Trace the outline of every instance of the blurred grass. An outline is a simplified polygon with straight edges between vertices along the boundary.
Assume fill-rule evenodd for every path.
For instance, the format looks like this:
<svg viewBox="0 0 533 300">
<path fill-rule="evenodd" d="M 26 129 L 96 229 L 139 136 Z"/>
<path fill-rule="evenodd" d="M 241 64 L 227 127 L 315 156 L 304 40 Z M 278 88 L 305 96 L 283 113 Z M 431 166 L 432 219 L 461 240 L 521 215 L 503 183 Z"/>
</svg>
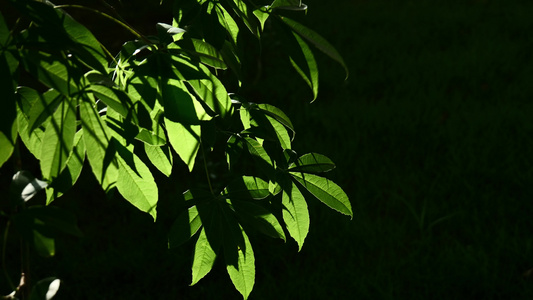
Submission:
<svg viewBox="0 0 533 300">
<path fill-rule="evenodd" d="M 523 272 L 533 267 L 533 120 L 532 81 L 533 75 L 533 1 L 384 1 L 327 1 L 309 0 L 309 15 L 301 21 L 327 38 L 344 57 L 351 73 L 348 81 L 343 81 L 342 68 L 317 52 L 316 56 L 321 68 L 319 99 L 310 105 L 311 94 L 286 66 L 272 63 L 279 54 L 276 43 L 265 44 L 261 85 L 254 93 L 258 98 L 282 108 L 292 119 L 297 131 L 294 148 L 301 153 L 313 151 L 330 156 L 339 166 L 328 176 L 343 187 L 350 197 L 355 215 L 353 220 L 335 213 L 316 201 L 310 200 L 311 230 L 300 254 L 292 241 L 287 244 L 260 237 L 251 236 L 256 255 L 257 281 L 250 299 L 330 299 L 338 297 L 353 299 L 533 299 L 533 279 L 523 277 Z M 57 204 L 69 207 L 78 215 L 85 238 L 58 240 L 58 254 L 54 259 L 34 262 L 36 275 L 55 275 L 66 280 L 58 296 L 64 299 L 239 299 L 221 264 L 195 287 L 189 287 L 192 246 L 167 251 L 162 223 L 153 224 L 150 219 L 126 203 L 106 200 L 104 195 L 91 189 L 91 174 L 85 174 L 76 192 Z M 178 176 L 165 182 L 164 201 L 159 209 L 168 209 L 174 195 L 180 191 Z"/>
</svg>

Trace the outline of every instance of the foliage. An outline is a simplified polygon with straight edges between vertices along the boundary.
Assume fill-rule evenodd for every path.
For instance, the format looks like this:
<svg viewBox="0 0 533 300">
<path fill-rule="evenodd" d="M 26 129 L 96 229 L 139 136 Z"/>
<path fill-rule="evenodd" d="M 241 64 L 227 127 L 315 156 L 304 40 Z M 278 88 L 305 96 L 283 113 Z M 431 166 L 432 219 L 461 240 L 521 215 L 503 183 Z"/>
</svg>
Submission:
<svg viewBox="0 0 533 300">
<path fill-rule="evenodd" d="M 255 103 L 238 93 L 251 80 L 245 72 L 250 54 L 245 41 L 248 36 L 254 36 L 257 44 L 268 28 L 275 28 L 292 65 L 310 88 L 315 100 L 318 92 L 318 70 L 311 45 L 346 67 L 339 53 L 319 34 L 286 16 L 295 11 L 305 11 L 307 6 L 296 0 L 276 0 L 269 4 L 240 0 L 213 1 L 205 0 L 176 0 L 173 4 L 173 24 L 157 23 L 157 36 L 145 36 L 129 25 L 118 15 L 112 16 L 102 11 L 78 5 L 57 5 L 29 0 L 10 0 L 21 16 L 10 30 L 0 14 L 0 70 L 3 79 L 0 87 L 4 100 L 0 118 L 0 166 L 12 159 L 17 172 L 13 178 L 8 226 L 12 223 L 26 243 L 34 245 L 37 252 L 45 257 L 54 255 L 54 240 L 57 231 L 75 235 L 81 234 L 72 215 L 50 204 L 76 184 L 84 165 L 88 165 L 103 190 L 111 196 L 115 189 L 130 203 L 156 220 L 159 191 L 153 173 L 156 169 L 168 177 L 180 167 L 192 172 L 205 171 L 207 185 L 199 181 L 182 195 L 187 205 L 169 230 L 169 247 L 177 247 L 196 236 L 191 284 L 195 284 L 210 272 L 217 257 L 222 257 L 234 286 L 246 299 L 252 291 L 255 279 L 255 257 L 248 235 L 254 231 L 285 240 L 287 232 L 302 249 L 310 224 L 306 198 L 311 195 L 341 214 L 353 216 L 349 198 L 338 185 L 319 175 L 335 168 L 335 164 L 324 155 L 313 153 L 298 155 L 291 147 L 296 131 L 289 117 L 277 107 L 264 103 Z M 76 9 L 109 19 L 130 31 L 137 39 L 125 43 L 115 57 L 88 30 L 64 11 Z M 42 180 L 23 170 L 18 151 L 23 146 L 39 161 Z M 228 163 L 224 175 L 214 176 L 209 164 L 209 153 Z M 46 189 L 46 205 L 30 205 L 29 200 L 41 189 Z M 57 290 L 59 283 L 52 278 L 45 283 Z M 35 79 L 35 84 L 22 86 L 27 77 Z"/>
</svg>

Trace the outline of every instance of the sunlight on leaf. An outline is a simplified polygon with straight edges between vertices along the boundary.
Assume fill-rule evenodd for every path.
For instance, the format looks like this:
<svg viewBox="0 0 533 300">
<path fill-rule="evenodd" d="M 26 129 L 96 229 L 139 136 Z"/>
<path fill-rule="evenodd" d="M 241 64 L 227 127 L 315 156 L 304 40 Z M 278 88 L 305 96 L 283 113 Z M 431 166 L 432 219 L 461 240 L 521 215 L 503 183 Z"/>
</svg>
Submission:
<svg viewBox="0 0 533 300">
<path fill-rule="evenodd" d="M 285 221 L 286 227 L 290 235 L 298 244 L 299 251 L 302 249 L 305 239 L 309 231 L 310 219 L 307 204 L 304 197 L 293 182 L 292 184 L 286 187 L 290 190 L 283 189 L 282 195 L 283 215 L 283 220 Z"/>
<path fill-rule="evenodd" d="M 293 178 L 309 191 L 312 194 L 318 199 L 331 208 L 337 211 L 353 218 L 353 214 L 350 201 L 345 192 L 336 184 L 328 179 L 311 174 L 307 174 L 298 172 L 290 172 Z"/>
<path fill-rule="evenodd" d="M 202 229 L 199 236 L 195 246 L 193 259 L 192 270 L 192 281 L 190 285 L 194 285 L 201 279 L 210 272 L 214 264 L 216 257 L 215 251 L 212 249 L 210 244 L 206 236 L 205 229 Z"/>
</svg>

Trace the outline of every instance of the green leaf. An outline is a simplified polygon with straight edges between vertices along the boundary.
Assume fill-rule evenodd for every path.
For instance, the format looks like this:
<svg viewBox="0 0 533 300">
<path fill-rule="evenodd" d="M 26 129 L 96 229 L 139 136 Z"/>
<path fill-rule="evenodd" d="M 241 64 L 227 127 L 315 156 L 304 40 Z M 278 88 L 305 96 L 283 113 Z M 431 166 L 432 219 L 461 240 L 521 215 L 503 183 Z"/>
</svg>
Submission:
<svg viewBox="0 0 533 300">
<path fill-rule="evenodd" d="M 301 0 L 274 0 L 272 4 L 271 5 L 272 8 L 279 8 L 296 7 L 300 7 L 305 4 L 302 3 Z"/>
<path fill-rule="evenodd" d="M 183 124 L 174 122 L 166 118 L 164 120 L 167 131 L 170 144 L 182 160 L 188 167 L 191 172 L 195 164 L 195 159 L 201 144 L 201 125 L 194 125 L 184 126 Z"/>
<path fill-rule="evenodd" d="M 29 133 L 31 132 L 44 123 L 54 112 L 64 97 L 55 90 L 50 90 L 41 95 L 34 89 L 27 87 L 17 87 L 17 94 L 20 108 L 27 120 Z"/>
<path fill-rule="evenodd" d="M 298 43 L 303 54 L 304 58 L 305 64 L 299 63 L 297 59 L 291 56 L 290 59 L 291 63 L 296 70 L 308 85 L 311 89 L 313 93 L 313 98 L 312 102 L 316 99 L 318 94 L 319 74 L 317 64 L 313 54 L 309 47 L 298 35 L 294 34 L 294 36 Z"/>
<path fill-rule="evenodd" d="M 327 172 L 332 170 L 336 167 L 334 163 L 327 157 L 323 155 L 316 153 L 309 153 L 302 156 L 296 161 L 290 164 L 288 170 L 295 172 L 314 173 Z"/>
<path fill-rule="evenodd" d="M 55 255 L 55 242 L 54 238 L 49 237 L 42 234 L 38 231 L 34 230 L 33 235 L 33 241 L 36 251 L 40 256 L 47 257 L 51 257 Z"/>
<path fill-rule="evenodd" d="M 192 206 L 186 211 L 179 215 L 171 227 L 169 233 L 169 248 L 177 247 L 182 245 L 196 234 L 202 225 L 202 222 L 198 213 L 196 206 Z"/>
<path fill-rule="evenodd" d="M 227 41 L 224 41 L 224 43 L 220 52 L 224 60 L 227 65 L 235 75 L 238 81 L 238 85 L 240 86 L 241 85 L 241 81 L 243 78 L 243 74 L 240 60 L 234 45 Z"/>
<path fill-rule="evenodd" d="M 258 37 L 260 36 L 260 31 L 258 23 L 257 25 L 257 20 L 254 14 L 253 15 L 253 10 L 249 8 L 243 0 L 228 0 L 229 4 L 230 4 L 237 15 L 239 16 L 251 33 Z"/>
<path fill-rule="evenodd" d="M 262 6 L 264 7 L 260 7 L 254 10 L 253 13 L 257 18 L 259 20 L 262 32 L 264 29 L 264 25 L 266 21 L 269 17 L 271 12 L 271 8 L 268 6 Z"/>
<path fill-rule="evenodd" d="M 13 139 L 13 135 L 8 133 L 7 137 L 3 132 L 0 132 L 0 145 L 2 145 L 2 147 L 0 147 L 0 168 L 7 161 L 8 161 L 12 154 L 14 149 L 14 144 L 10 141 Z M 14 136 L 16 139 L 17 133 L 17 127 L 13 125 L 13 130 L 15 131 Z"/>
<path fill-rule="evenodd" d="M 290 235 L 297 243 L 300 251 L 302 248 L 305 239 L 309 231 L 309 226 L 310 222 L 307 204 L 304 197 L 293 182 L 283 188 L 282 197 L 282 202 L 283 208 L 282 215 L 286 225 L 286 227 Z"/>
<path fill-rule="evenodd" d="M 230 136 L 230 137 L 226 143 L 226 147 L 225 151 L 226 155 L 226 160 L 228 165 L 228 169 L 231 170 L 235 165 L 241 156 L 243 151 L 243 144 L 242 139 L 238 138 L 234 135 Z"/>
<path fill-rule="evenodd" d="M 274 197 L 282 191 L 280 184 L 279 186 L 279 183 L 273 181 L 269 181 L 269 191 Z"/>
<path fill-rule="evenodd" d="M 236 265 L 232 265 L 228 264 L 227 269 L 229 276 L 237 290 L 243 295 L 244 299 L 248 298 L 253 288 L 255 281 L 255 260 L 253 251 L 252 246 L 245 232 L 241 227 L 242 236 L 244 239 L 244 245 L 238 248 L 238 260 Z"/>
<path fill-rule="evenodd" d="M 225 63 L 223 58 L 217 49 L 208 43 L 198 39 L 191 38 L 178 41 L 176 43 L 180 48 L 184 50 L 189 54 L 193 56 L 198 58 L 201 62 L 216 69 L 226 69 L 227 67 Z"/>
<path fill-rule="evenodd" d="M 285 113 L 276 107 L 273 106 L 268 104 L 257 104 L 257 108 L 258 108 L 266 114 L 275 119 L 293 132 L 293 139 L 294 137 L 295 131 L 291 121 Z"/>
<path fill-rule="evenodd" d="M 41 150 L 42 139 L 44 135 L 44 131 L 42 129 L 38 128 L 30 132 L 29 127 L 28 121 L 24 114 L 18 106 L 17 111 L 17 122 L 19 134 L 20 137 L 27 149 L 38 159 L 40 158 Z"/>
<path fill-rule="evenodd" d="M 118 164 L 115 157 L 114 148 L 110 145 L 111 133 L 106 124 L 101 118 L 93 106 L 93 102 L 88 99 L 84 99 L 80 104 L 80 113 L 83 131 L 83 138 L 87 152 L 87 156 L 93 172 L 96 178 L 102 187 L 106 192 L 115 186 L 119 174 L 118 169 Z"/>
<path fill-rule="evenodd" d="M 185 30 L 168 24 L 162 23 L 157 23 L 156 25 L 160 41 L 164 44 L 168 44 L 173 42 L 181 38 L 181 37 L 185 31 Z"/>
<path fill-rule="evenodd" d="M 247 110 L 241 107 L 240 112 L 242 125 L 246 130 L 242 133 L 250 133 L 252 136 L 266 140 L 278 142 L 283 149 L 291 149 L 291 139 L 284 125 L 279 122 L 275 119 L 271 117 L 262 110 L 258 109 L 253 109 Z"/>
<path fill-rule="evenodd" d="M 343 214 L 351 216 L 353 219 L 353 214 L 351 204 L 347 195 L 338 185 L 328 179 L 311 174 L 307 174 L 298 172 L 290 172 L 293 178 L 297 181 L 318 199 L 331 208 Z"/>
<path fill-rule="evenodd" d="M 222 82 L 206 68 L 202 68 L 202 69 L 210 79 L 192 80 L 188 80 L 187 82 L 194 90 L 198 97 L 204 101 L 211 110 L 217 114 L 219 114 L 221 118 L 225 118 L 226 116 L 230 115 L 231 109 L 231 100 Z"/>
<path fill-rule="evenodd" d="M 71 188 L 76 182 L 80 176 L 85 158 L 85 151 L 86 151 L 84 142 L 82 138 L 83 130 L 79 130 L 76 134 L 74 140 L 74 150 L 68 158 L 66 167 L 61 173 L 51 184 L 46 190 L 47 198 L 46 203 L 47 205 L 57 198 L 61 196 Z"/>
<path fill-rule="evenodd" d="M 310 42 L 316 47 L 331 58 L 339 63 L 345 69 L 346 77 L 347 78 L 349 74 L 348 69 L 343 59 L 336 49 L 325 39 L 317 33 L 310 29 L 297 22 L 286 17 L 281 17 L 281 20 L 286 24 L 293 30 L 302 37 Z"/>
<path fill-rule="evenodd" d="M 216 253 L 212 248 L 207 238 L 205 228 L 201 230 L 201 231 L 198 239 L 195 246 L 194 253 L 192 268 L 192 279 L 191 286 L 195 284 L 206 275 L 210 272 L 214 264 L 216 257 Z"/>
<path fill-rule="evenodd" d="M 211 118 L 204 110 L 200 102 L 196 100 L 194 96 L 190 94 L 181 81 L 177 80 L 169 79 L 166 84 L 162 84 L 161 92 L 164 104 L 165 118 L 173 122 L 179 122 L 188 125 L 199 125 L 201 121 L 211 120 Z"/>
<path fill-rule="evenodd" d="M 169 177 L 172 171 L 172 167 L 173 161 L 172 154 L 168 146 L 153 146 L 148 144 L 144 144 L 145 151 L 149 159 L 155 167 L 168 177 Z"/>
<path fill-rule="evenodd" d="M 53 115 L 45 130 L 40 158 L 41 171 L 44 179 L 52 180 L 58 177 L 67 164 L 67 158 L 71 155 L 73 148 L 74 138 L 76 131 L 76 112 L 75 108 L 76 102 L 70 99 L 63 99 L 63 100 Z"/>
<path fill-rule="evenodd" d="M 103 85 L 92 84 L 86 89 L 91 92 L 104 103 L 109 107 L 117 112 L 122 116 L 126 118 L 129 114 L 132 106 L 132 102 L 127 93 L 123 91 Z"/>
<path fill-rule="evenodd" d="M 135 154 L 125 147 L 115 142 L 118 154 L 117 159 L 120 167 L 117 182 L 117 188 L 121 195 L 128 201 L 143 212 L 146 212 L 152 216 L 155 222 L 157 216 L 156 209 L 158 198 L 158 189 L 151 172 L 149 169 Z"/>
<path fill-rule="evenodd" d="M 273 238 L 278 238 L 282 239 L 286 241 L 285 233 L 277 218 L 269 211 L 262 206 L 256 204 L 249 201 L 244 201 L 234 200 L 232 197 L 231 202 L 238 216 L 255 229 L 259 231 L 264 234 Z"/>
<path fill-rule="evenodd" d="M 37 1 L 27 0 L 11 0 L 18 10 L 30 18 L 33 23 L 39 28 L 39 33 L 45 41 L 52 45 L 59 50 L 67 51 L 71 53 L 88 65 L 102 73 L 106 73 L 107 60 L 102 48 L 98 41 L 87 28 L 77 22 L 60 9 L 54 9 L 52 4 Z"/>
<path fill-rule="evenodd" d="M 250 113 L 247 109 L 241 108 L 239 111 L 240 119 L 244 129 L 245 130 L 249 129 L 251 126 L 251 121 L 250 123 L 251 117 Z"/>
<path fill-rule="evenodd" d="M 144 128 L 139 128 L 139 133 L 134 137 L 137 139 L 143 142 L 147 145 L 154 146 L 162 146 L 166 144 L 167 142 L 162 127 L 158 124 L 157 123 L 156 131 L 151 131 Z"/>
<path fill-rule="evenodd" d="M 269 193 L 268 183 L 258 177 L 248 176 L 243 176 L 233 181 L 224 189 L 223 194 L 226 198 L 234 199 L 235 198 L 239 198 L 260 200 L 265 198 L 269 196 L 270 192 Z"/>
<path fill-rule="evenodd" d="M 45 85 L 59 92 L 65 96 L 70 97 L 78 93 L 81 88 L 82 77 L 80 73 L 75 71 L 66 59 L 60 58 L 44 52 L 22 51 L 23 60 L 26 64 L 25 65 L 26 70 L 31 74 L 37 77 Z"/>
<path fill-rule="evenodd" d="M 274 178 L 274 165 L 271 158 L 259 142 L 254 139 L 249 137 L 245 137 L 244 140 L 246 142 L 247 148 L 250 153 L 260 169 L 270 178 Z"/>
<path fill-rule="evenodd" d="M 218 4 L 215 7 L 216 12 L 219 22 L 226 30 L 233 43 L 233 44 L 237 44 L 237 40 L 239 32 L 239 27 L 232 17 L 231 16 L 225 9 L 223 6 Z"/>
</svg>

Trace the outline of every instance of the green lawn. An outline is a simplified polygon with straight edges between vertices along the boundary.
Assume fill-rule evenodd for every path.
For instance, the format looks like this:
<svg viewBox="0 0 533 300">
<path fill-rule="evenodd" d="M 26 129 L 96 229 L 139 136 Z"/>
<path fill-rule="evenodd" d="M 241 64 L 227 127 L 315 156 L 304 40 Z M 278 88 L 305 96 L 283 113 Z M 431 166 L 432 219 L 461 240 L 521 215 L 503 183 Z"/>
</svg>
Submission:
<svg viewBox="0 0 533 300">
<path fill-rule="evenodd" d="M 314 199 L 310 201 L 311 229 L 301 253 L 293 241 L 286 243 L 251 235 L 256 257 L 257 276 L 252 299 L 533 299 L 533 279 L 522 276 L 533 264 L 533 1 L 470 1 L 376 0 L 330 1 L 308 0 L 309 14 L 301 21 L 327 38 L 343 54 L 351 75 L 345 82 L 342 68 L 316 51 L 316 57 L 322 69 L 318 101 L 310 104 L 311 94 L 293 70 L 285 71 L 286 65 L 268 63 L 279 55 L 279 44 L 265 44 L 261 85 L 247 92 L 286 111 L 296 128 L 295 150 L 302 154 L 311 151 L 326 155 L 337 163 L 337 168 L 328 175 L 350 195 L 355 219 L 335 213 Z M 166 250 L 165 221 L 156 223 L 124 201 L 106 200 L 102 193 L 93 189 L 91 174 L 85 171 L 79 187 L 58 203 L 74 211 L 85 234 L 83 239 L 66 238 L 58 241 L 56 257 L 42 261 L 35 257 L 33 264 L 37 276 L 55 275 L 64 279 L 59 299 L 236 299 L 240 298 L 221 264 L 194 287 L 189 287 L 192 245 L 170 251 Z M 182 191 L 177 175 L 164 183 L 160 210 L 167 209 Z"/>
</svg>

